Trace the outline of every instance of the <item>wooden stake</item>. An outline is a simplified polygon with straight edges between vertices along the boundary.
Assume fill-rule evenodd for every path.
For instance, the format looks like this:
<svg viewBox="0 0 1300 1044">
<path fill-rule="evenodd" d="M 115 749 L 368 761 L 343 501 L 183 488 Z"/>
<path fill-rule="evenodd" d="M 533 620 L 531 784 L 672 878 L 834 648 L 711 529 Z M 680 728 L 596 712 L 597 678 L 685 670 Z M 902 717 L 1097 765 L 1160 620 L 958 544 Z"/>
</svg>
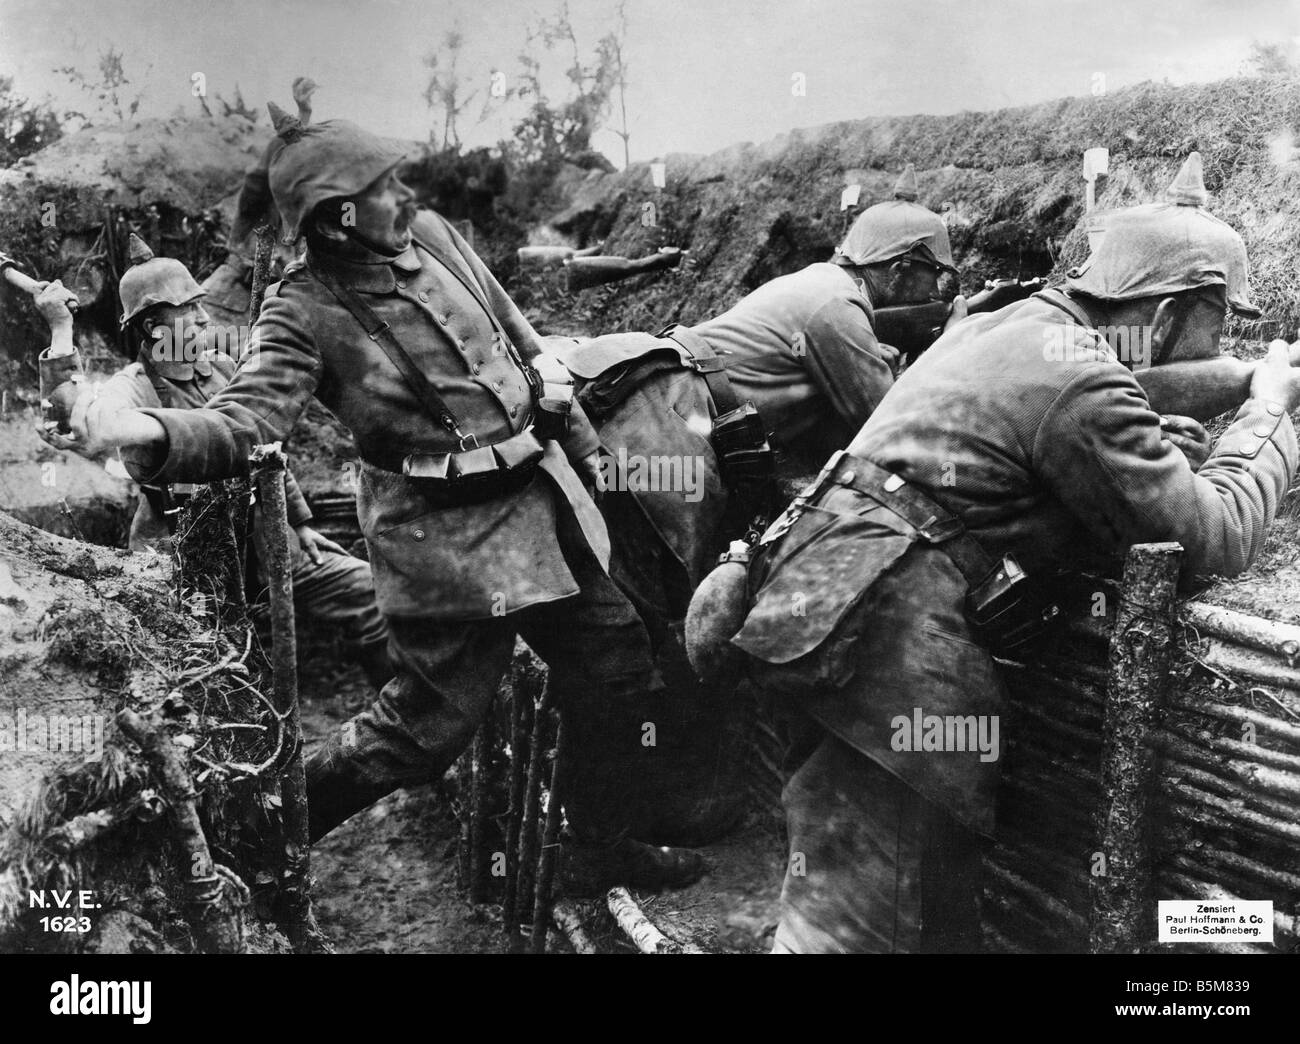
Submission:
<svg viewBox="0 0 1300 1044">
<path fill-rule="evenodd" d="M 1090 949 L 1095 953 L 1136 952 L 1154 940 L 1154 912 L 1148 802 L 1154 786 L 1155 752 L 1151 735 L 1168 689 L 1177 623 L 1175 617 L 1176 587 L 1183 548 L 1175 543 L 1137 545 L 1129 551 L 1125 566 L 1121 598 L 1110 648 L 1110 673 L 1103 727 L 1103 795 L 1098 822 L 1099 848 L 1105 859 L 1104 874 L 1091 877 Z"/>
<path fill-rule="evenodd" d="M 269 284 L 269 277 L 273 248 L 273 229 L 268 223 L 254 229 L 255 247 L 250 297 L 250 326 L 257 322 L 264 300 L 266 288 Z"/>
<path fill-rule="evenodd" d="M 510 785 L 506 840 L 507 875 L 503 908 L 503 920 L 511 953 L 522 950 L 522 938 L 519 928 L 518 905 L 519 869 L 519 848 L 528 760 L 528 739 L 533 702 L 531 694 L 525 687 L 526 674 L 516 673 L 511 695 Z"/>
<path fill-rule="evenodd" d="M 517 895 L 517 914 L 533 910 L 534 889 L 539 827 L 539 802 L 543 752 L 546 748 L 546 727 L 553 701 L 552 689 L 548 678 L 544 685 L 540 699 L 535 706 L 520 830 L 519 853 L 519 881 Z"/>
<path fill-rule="evenodd" d="M 308 878 L 310 850 L 306 788 L 298 694 L 296 633 L 292 577 L 292 545 L 287 515 L 284 478 L 287 461 L 279 443 L 255 446 L 250 458 L 265 534 L 267 575 L 271 609 L 273 697 L 277 712 L 283 716 L 288 757 L 280 778 L 284 841 L 279 899 L 285 911 L 284 927 L 296 952 L 329 951 L 329 945 L 316 923 L 311 907 Z"/>
<path fill-rule="evenodd" d="M 531 953 L 544 954 L 548 928 L 550 924 L 552 892 L 562 815 L 561 810 L 564 766 L 563 727 L 556 712 L 551 711 L 556 720 L 556 737 L 542 846 L 538 862 L 531 939 Z"/>
</svg>

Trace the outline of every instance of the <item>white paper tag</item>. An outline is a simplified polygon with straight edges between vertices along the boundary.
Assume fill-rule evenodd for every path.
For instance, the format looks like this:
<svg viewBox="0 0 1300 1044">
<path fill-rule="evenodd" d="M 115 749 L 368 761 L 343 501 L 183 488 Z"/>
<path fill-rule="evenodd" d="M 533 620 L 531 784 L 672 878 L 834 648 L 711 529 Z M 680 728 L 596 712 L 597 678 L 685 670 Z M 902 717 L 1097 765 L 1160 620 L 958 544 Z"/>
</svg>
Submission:
<svg viewBox="0 0 1300 1044">
<path fill-rule="evenodd" d="M 1213 899 L 1209 900 L 1158 900 L 1158 942 L 1240 942 L 1273 943 L 1273 902 L 1266 900 Z"/>
</svg>

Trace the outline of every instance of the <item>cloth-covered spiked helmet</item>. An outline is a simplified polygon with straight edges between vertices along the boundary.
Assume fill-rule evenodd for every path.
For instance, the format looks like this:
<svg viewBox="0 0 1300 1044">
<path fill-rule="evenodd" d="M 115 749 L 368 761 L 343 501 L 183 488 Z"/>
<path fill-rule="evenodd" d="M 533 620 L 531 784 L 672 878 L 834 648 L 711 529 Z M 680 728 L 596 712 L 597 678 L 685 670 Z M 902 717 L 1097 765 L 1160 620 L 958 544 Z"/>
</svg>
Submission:
<svg viewBox="0 0 1300 1044">
<path fill-rule="evenodd" d="M 138 315 L 157 304 L 182 305 L 205 296 L 205 291 L 194 279 L 184 264 L 177 259 L 156 257 L 145 242 L 132 232 L 129 241 L 128 255 L 131 265 L 119 282 L 119 294 L 123 307 L 120 324 L 123 328 Z"/>
<path fill-rule="evenodd" d="M 1068 273 L 1067 288 L 1101 300 L 1116 301 L 1165 295 L 1206 286 L 1224 285 L 1230 310 L 1247 318 L 1258 318 L 1262 313 L 1250 300 L 1247 252 L 1242 238 L 1235 230 L 1203 208 L 1209 197 L 1203 182 L 1201 156 L 1195 151 L 1190 154 L 1166 193 L 1166 202 L 1138 205 L 1114 212 L 1105 223 L 1101 243 L 1086 261 Z"/>
<path fill-rule="evenodd" d="M 316 206 L 328 199 L 357 195 L 404 158 L 405 152 L 398 143 L 374 134 L 349 121 L 331 120 L 306 126 L 273 104 L 268 105 L 277 134 L 268 151 L 267 162 L 270 192 L 282 219 L 285 242 L 291 242 L 305 231 L 305 223 Z"/>
<path fill-rule="evenodd" d="M 914 167 L 909 163 L 894 187 L 893 199 L 868 207 L 856 220 L 836 253 L 834 260 L 840 264 L 862 266 L 884 262 L 908 255 L 920 256 L 943 269 L 955 271 L 947 227 L 939 215 L 916 202 L 919 195 Z"/>
</svg>

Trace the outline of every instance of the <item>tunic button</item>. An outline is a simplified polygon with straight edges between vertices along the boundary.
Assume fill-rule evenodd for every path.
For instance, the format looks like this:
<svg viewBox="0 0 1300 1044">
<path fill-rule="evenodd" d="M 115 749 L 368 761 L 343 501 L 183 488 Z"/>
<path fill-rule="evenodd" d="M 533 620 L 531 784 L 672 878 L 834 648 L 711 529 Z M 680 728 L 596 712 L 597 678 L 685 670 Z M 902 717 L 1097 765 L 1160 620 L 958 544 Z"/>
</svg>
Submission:
<svg viewBox="0 0 1300 1044">
<path fill-rule="evenodd" d="M 426 535 L 424 529 L 415 529 L 412 534 L 413 538 L 417 541 L 421 541 L 424 540 Z"/>
<path fill-rule="evenodd" d="M 459 349 L 463 352 L 467 352 L 467 343 L 465 339 L 462 338 L 457 341 L 457 345 Z"/>
<path fill-rule="evenodd" d="M 515 417 L 518 413 L 519 409 L 518 405 L 513 405 L 510 410 L 510 416 Z"/>
<path fill-rule="evenodd" d="M 472 368 L 473 373 L 477 375 L 480 373 L 482 368 L 481 363 L 476 362 Z"/>
<path fill-rule="evenodd" d="M 499 393 L 503 387 L 503 383 L 500 381 L 495 381 L 491 384 L 494 391 Z"/>
<path fill-rule="evenodd" d="M 449 321 L 450 317 L 450 313 L 444 313 L 438 317 L 440 323 L 446 326 Z"/>
<path fill-rule="evenodd" d="M 851 470 L 847 470 L 840 475 L 840 481 L 846 485 L 852 483 L 855 477 L 855 472 Z"/>
<path fill-rule="evenodd" d="M 401 289 L 406 289 L 406 282 L 402 280 L 396 280 L 396 286 Z"/>
<path fill-rule="evenodd" d="M 427 302 L 429 299 L 429 294 L 425 291 L 420 291 L 418 295 L 419 299 L 423 302 Z"/>
<path fill-rule="evenodd" d="M 1267 412 L 1273 416 L 1281 416 L 1284 411 L 1282 405 L 1272 402 L 1266 404 Z"/>
<path fill-rule="evenodd" d="M 1255 429 L 1254 434 L 1262 438 L 1267 438 L 1271 436 L 1273 431 L 1273 426 L 1261 425 Z"/>
</svg>

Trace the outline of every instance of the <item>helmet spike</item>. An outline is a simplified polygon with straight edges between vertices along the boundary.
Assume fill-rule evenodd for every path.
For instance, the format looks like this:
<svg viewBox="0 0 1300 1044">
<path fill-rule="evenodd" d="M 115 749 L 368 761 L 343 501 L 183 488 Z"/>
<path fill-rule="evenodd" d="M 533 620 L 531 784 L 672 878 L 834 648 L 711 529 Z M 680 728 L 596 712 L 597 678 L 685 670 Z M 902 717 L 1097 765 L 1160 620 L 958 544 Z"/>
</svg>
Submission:
<svg viewBox="0 0 1300 1044">
<path fill-rule="evenodd" d="M 130 233 L 128 247 L 128 259 L 133 266 L 142 264 L 154 258 L 154 253 L 144 240 L 134 233 Z"/>
<path fill-rule="evenodd" d="M 1188 156 L 1174 179 L 1166 191 L 1166 198 L 1172 203 L 1182 206 L 1204 206 L 1208 201 L 1209 195 L 1203 180 L 1203 163 L 1199 151 L 1193 151 Z"/>
<path fill-rule="evenodd" d="M 289 114 L 273 102 L 268 102 L 268 111 L 277 136 L 287 144 L 291 144 L 301 138 L 303 134 L 303 126 L 301 120 Z"/>
<path fill-rule="evenodd" d="M 915 170 L 913 164 L 909 163 L 899 177 L 894 187 L 893 194 L 894 199 L 914 202 L 918 199 L 919 195 Z"/>
</svg>

